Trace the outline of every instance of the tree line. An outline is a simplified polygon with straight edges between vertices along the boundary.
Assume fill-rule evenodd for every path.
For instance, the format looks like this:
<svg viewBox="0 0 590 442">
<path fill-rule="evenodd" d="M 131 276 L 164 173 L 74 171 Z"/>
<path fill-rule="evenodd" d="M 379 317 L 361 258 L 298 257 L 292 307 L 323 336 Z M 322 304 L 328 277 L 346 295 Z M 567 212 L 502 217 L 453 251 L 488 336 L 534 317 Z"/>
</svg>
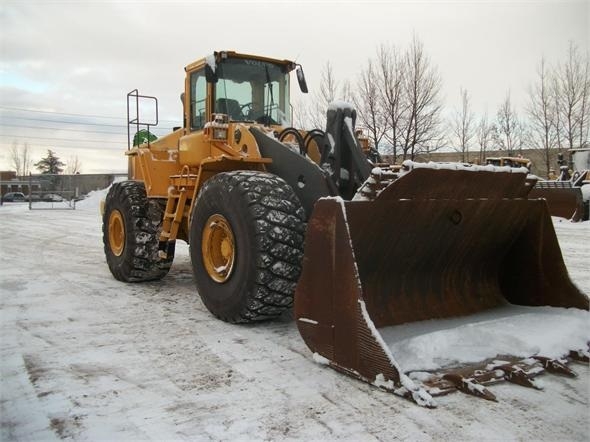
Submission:
<svg viewBox="0 0 590 442">
<path fill-rule="evenodd" d="M 82 164 L 77 156 L 72 156 L 68 163 L 64 163 L 53 150 L 48 149 L 46 156 L 34 163 L 31 157 L 29 145 L 25 143 L 21 146 L 14 142 L 9 152 L 11 165 L 16 172 L 16 176 L 25 176 L 31 173 L 34 166 L 41 174 L 60 174 L 65 172 L 67 174 L 76 174 L 81 172 Z"/>
<path fill-rule="evenodd" d="M 81 173 L 82 164 L 77 155 L 71 156 L 68 162 L 64 163 L 56 154 L 53 150 L 47 149 L 47 155 L 37 162 L 33 164 L 28 143 L 24 143 L 21 147 L 15 140 L 10 150 L 10 162 L 15 171 L 17 176 L 24 176 L 30 174 L 33 166 L 43 174 L 59 174 L 63 173 L 71 175 Z M 146 129 L 142 129 L 136 133 L 133 139 L 133 146 L 137 146 L 143 143 L 156 140 L 158 138 Z"/>
<path fill-rule="evenodd" d="M 329 62 L 322 69 L 319 90 L 312 95 L 312 106 L 296 106 L 295 115 L 298 125 L 308 128 L 324 126 L 327 105 L 336 99 L 352 102 L 357 110 L 357 125 L 364 128 L 373 143 L 381 153 L 392 155 L 396 161 L 415 158 L 418 154 L 436 151 L 444 147 L 460 152 L 462 161 L 483 161 L 488 150 L 503 150 L 507 156 L 518 155 L 525 149 L 537 149 L 543 153 L 545 173 L 549 173 L 551 153 L 557 150 L 587 146 L 590 127 L 590 58 L 571 41 L 565 59 L 551 65 L 543 58 L 539 61 L 534 79 L 527 90 L 527 100 L 521 112 L 514 107 L 509 89 L 494 115 L 490 116 L 485 112 L 477 117 L 472 108 L 470 92 L 460 88 L 460 105 L 448 116 L 443 115 L 442 87 L 443 83 L 439 70 L 427 54 L 420 39 L 415 35 L 406 49 L 391 45 L 380 45 L 374 57 L 369 58 L 353 82 L 347 81 L 340 83 L 336 80 Z M 476 158 L 470 157 L 476 151 Z"/>
</svg>

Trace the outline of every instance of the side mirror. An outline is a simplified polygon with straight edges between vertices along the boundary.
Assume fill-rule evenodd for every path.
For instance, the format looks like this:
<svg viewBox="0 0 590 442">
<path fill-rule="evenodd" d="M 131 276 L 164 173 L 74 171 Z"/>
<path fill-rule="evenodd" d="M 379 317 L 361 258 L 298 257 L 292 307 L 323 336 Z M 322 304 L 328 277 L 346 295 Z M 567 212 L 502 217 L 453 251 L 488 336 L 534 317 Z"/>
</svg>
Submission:
<svg viewBox="0 0 590 442">
<path fill-rule="evenodd" d="M 296 74 L 300 89 L 302 93 L 308 93 L 308 89 L 303 71 L 301 65 L 297 65 Z"/>
<path fill-rule="evenodd" d="M 209 83 L 217 83 L 218 79 L 217 75 L 208 63 L 205 66 L 205 73 L 206 81 Z"/>
</svg>

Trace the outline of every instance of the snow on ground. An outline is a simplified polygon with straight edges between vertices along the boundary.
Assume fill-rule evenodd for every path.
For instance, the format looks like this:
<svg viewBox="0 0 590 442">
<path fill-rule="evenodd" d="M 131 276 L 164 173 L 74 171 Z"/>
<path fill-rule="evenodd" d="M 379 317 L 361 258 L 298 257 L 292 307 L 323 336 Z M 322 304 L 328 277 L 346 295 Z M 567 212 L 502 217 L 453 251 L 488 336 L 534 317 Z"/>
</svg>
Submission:
<svg viewBox="0 0 590 442">
<path fill-rule="evenodd" d="M 494 403 L 457 393 L 436 399 L 440 407 L 431 411 L 316 363 L 300 337 L 290 313 L 273 322 L 249 326 L 230 325 L 216 320 L 205 309 L 194 289 L 187 246 L 179 244 L 172 271 L 160 282 L 125 284 L 112 279 L 103 255 L 98 204 L 101 191 L 77 204 L 76 210 L 29 211 L 26 204 L 8 203 L 0 207 L 0 404 L 1 440 L 287 440 L 476 440 L 587 440 L 589 429 L 590 368 L 579 364 L 572 366 L 580 375 L 575 379 L 553 376 L 543 376 L 543 392 L 503 383 L 492 387 L 500 402 Z M 575 224 L 555 219 L 555 225 L 571 277 L 585 293 L 590 293 L 589 222 Z"/>
</svg>

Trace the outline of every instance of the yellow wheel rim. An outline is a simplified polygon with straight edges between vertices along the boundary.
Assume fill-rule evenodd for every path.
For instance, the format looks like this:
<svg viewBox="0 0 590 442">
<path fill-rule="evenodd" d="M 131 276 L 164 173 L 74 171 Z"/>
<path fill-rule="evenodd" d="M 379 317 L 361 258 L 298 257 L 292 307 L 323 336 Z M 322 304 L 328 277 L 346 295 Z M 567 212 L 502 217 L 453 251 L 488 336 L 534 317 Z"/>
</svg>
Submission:
<svg viewBox="0 0 590 442">
<path fill-rule="evenodd" d="M 125 244 L 125 234 L 124 221 L 121 213 L 117 210 L 113 210 L 109 217 L 109 242 L 110 248 L 112 252 L 115 256 L 121 256 L 123 252 Z"/>
<path fill-rule="evenodd" d="M 222 284 L 230 278 L 233 268 L 235 260 L 235 247 L 234 236 L 229 222 L 221 215 L 215 214 L 208 219 L 203 230 L 202 241 L 202 255 L 205 268 L 210 277 L 215 281 Z"/>
</svg>

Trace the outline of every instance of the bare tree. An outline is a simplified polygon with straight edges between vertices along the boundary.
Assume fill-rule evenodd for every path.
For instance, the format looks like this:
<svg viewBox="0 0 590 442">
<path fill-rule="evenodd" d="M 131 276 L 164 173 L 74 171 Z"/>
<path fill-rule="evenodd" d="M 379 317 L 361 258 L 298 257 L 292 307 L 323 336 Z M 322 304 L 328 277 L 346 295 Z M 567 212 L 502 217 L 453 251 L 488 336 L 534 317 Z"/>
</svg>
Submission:
<svg viewBox="0 0 590 442">
<path fill-rule="evenodd" d="M 10 152 L 10 158 L 12 167 L 14 167 L 17 176 L 21 176 L 28 175 L 31 169 L 32 165 L 32 159 L 30 158 L 30 154 L 29 145 L 25 142 L 23 146 L 19 147 L 16 141 L 14 141 L 11 147 Z"/>
<path fill-rule="evenodd" d="M 308 104 L 307 100 L 302 98 L 293 101 L 292 112 L 292 123 L 293 127 L 300 128 L 308 128 L 309 124 L 309 119 Z"/>
<path fill-rule="evenodd" d="M 356 87 L 356 92 L 352 100 L 356 109 L 360 124 L 366 128 L 375 147 L 377 150 L 384 135 L 385 129 L 384 115 L 381 106 L 378 76 L 373 65 L 373 61 L 369 60 L 365 68 L 361 70 Z"/>
<path fill-rule="evenodd" d="M 553 119 L 557 147 L 560 151 L 564 146 L 564 127 L 563 120 L 561 114 L 561 88 L 559 79 L 557 74 L 555 72 L 552 77 L 551 86 L 551 97 L 553 109 L 555 110 L 554 121 Z"/>
<path fill-rule="evenodd" d="M 551 152 L 558 147 L 558 123 L 557 118 L 558 114 L 555 105 L 552 88 L 553 81 L 549 72 L 544 58 L 542 58 L 537 68 L 537 77 L 536 81 L 529 89 L 529 100 L 526 109 L 529 118 L 530 126 L 530 138 L 532 147 L 542 152 L 546 175 L 548 175 L 551 167 Z"/>
<path fill-rule="evenodd" d="M 582 95 L 580 113 L 580 134 L 579 147 L 583 147 L 588 143 L 590 131 L 590 57 L 586 54 L 584 65 L 584 78 L 582 90 Z"/>
<path fill-rule="evenodd" d="M 18 144 L 15 140 L 12 145 L 10 150 L 10 154 L 11 166 L 15 169 L 16 173 L 17 176 L 21 176 L 23 174 L 22 172 L 21 153 L 18 147 Z"/>
<path fill-rule="evenodd" d="M 563 124 L 563 129 L 566 147 L 571 149 L 583 144 L 588 138 L 588 110 L 589 103 L 588 84 L 590 72 L 588 66 L 589 62 L 587 53 L 583 60 L 577 46 L 572 42 L 570 43 L 567 59 L 558 69 L 558 97 L 560 117 Z"/>
<path fill-rule="evenodd" d="M 437 69 L 431 62 L 424 50 L 423 44 L 415 35 L 404 57 L 404 77 L 403 88 L 407 101 L 408 109 L 404 116 L 404 129 L 401 137 L 403 157 L 404 161 L 408 156 L 413 159 L 418 152 L 434 150 L 441 146 L 443 138 L 440 115 L 442 108 L 440 97 L 442 81 Z"/>
<path fill-rule="evenodd" d="M 505 151 L 508 156 L 514 155 L 515 150 L 522 147 L 520 138 L 521 132 L 521 126 L 517 115 L 511 103 L 510 91 L 508 91 L 504 101 L 500 106 L 497 113 L 497 131 L 495 134 L 495 141 L 498 148 Z"/>
<path fill-rule="evenodd" d="M 469 161 L 469 149 L 472 140 L 475 136 L 474 114 L 471 109 L 469 95 L 467 90 L 460 88 L 461 102 L 461 106 L 455 113 L 452 130 L 454 138 L 455 149 L 461 153 L 461 162 Z"/>
<path fill-rule="evenodd" d="M 398 148 L 401 144 L 401 135 L 403 131 L 402 125 L 404 113 L 407 109 L 403 86 L 404 77 L 403 73 L 403 57 L 399 50 L 394 46 L 386 47 L 382 45 L 379 49 L 377 57 L 379 69 L 378 73 L 381 107 L 383 110 L 385 119 L 384 138 L 391 147 L 394 163 L 398 154 Z"/>
<path fill-rule="evenodd" d="M 311 126 L 315 128 L 324 128 L 326 124 L 326 115 L 328 107 L 337 97 L 337 90 L 338 84 L 334 76 L 331 64 L 328 60 L 324 66 L 321 73 L 319 92 L 313 94 L 313 103 L 308 120 Z"/>
<path fill-rule="evenodd" d="M 484 164 L 487 154 L 487 149 L 491 146 L 493 139 L 493 133 L 495 130 L 495 128 L 488 120 L 487 110 L 481 117 L 477 125 L 476 131 L 476 135 L 477 141 L 479 148 L 479 160 L 480 164 Z"/>
<path fill-rule="evenodd" d="M 339 89 L 339 84 L 334 75 L 330 62 L 326 62 L 321 72 L 320 84 L 318 91 L 311 94 L 310 100 L 306 104 L 304 100 L 294 104 L 294 119 L 297 123 L 297 127 L 310 129 L 319 128 L 325 128 L 327 110 L 330 104 L 336 100 L 340 100 L 349 102 L 353 102 L 354 91 L 349 81 L 345 80 Z"/>
<path fill-rule="evenodd" d="M 81 172 L 82 164 L 77 155 L 73 156 L 72 155 L 66 165 L 65 172 L 65 174 L 71 174 L 69 175 L 77 174 Z"/>
<path fill-rule="evenodd" d="M 354 94 L 353 87 L 350 81 L 348 80 L 344 80 L 340 89 L 338 96 L 339 94 L 339 99 L 345 102 L 352 103 L 354 98 Z"/>
<path fill-rule="evenodd" d="M 340 87 L 334 76 L 330 62 L 326 63 L 322 71 L 319 91 L 312 96 L 312 104 L 304 109 L 299 106 L 295 110 L 295 117 L 302 127 L 325 127 L 325 116 L 328 105 L 337 99 L 353 102 L 357 110 L 360 124 L 366 127 L 376 147 L 391 146 L 395 160 L 400 154 L 403 160 L 409 158 L 414 159 L 416 154 L 425 151 L 433 151 L 441 147 L 444 141 L 444 130 L 441 120 L 442 103 L 441 98 L 442 81 L 438 70 L 426 54 L 422 43 L 415 35 L 409 47 L 403 52 L 394 47 L 381 46 L 378 50 L 376 59 L 370 59 L 367 64 L 361 71 L 357 82 L 353 85 L 346 81 Z"/>
</svg>

